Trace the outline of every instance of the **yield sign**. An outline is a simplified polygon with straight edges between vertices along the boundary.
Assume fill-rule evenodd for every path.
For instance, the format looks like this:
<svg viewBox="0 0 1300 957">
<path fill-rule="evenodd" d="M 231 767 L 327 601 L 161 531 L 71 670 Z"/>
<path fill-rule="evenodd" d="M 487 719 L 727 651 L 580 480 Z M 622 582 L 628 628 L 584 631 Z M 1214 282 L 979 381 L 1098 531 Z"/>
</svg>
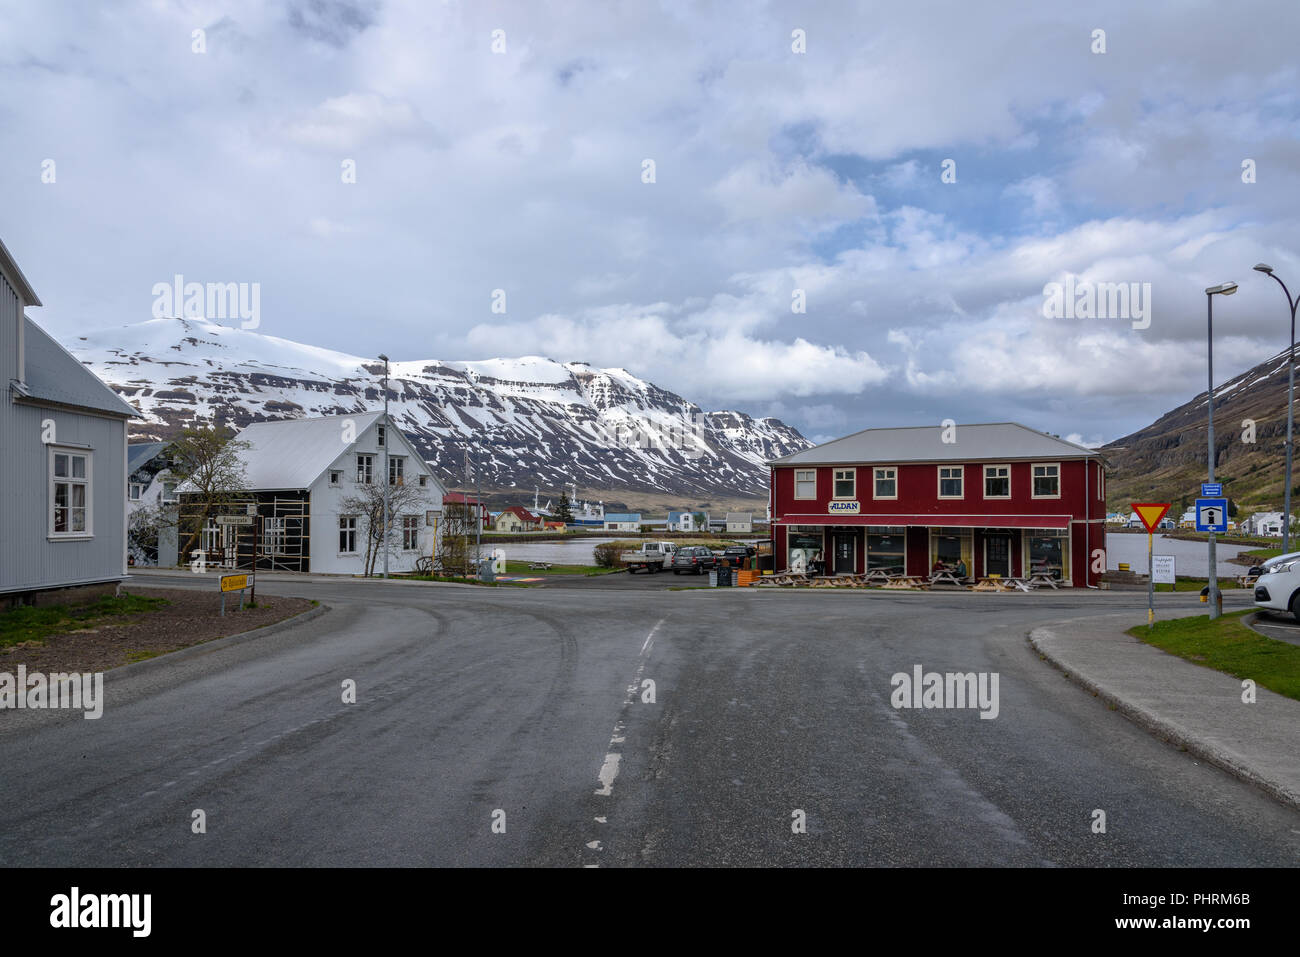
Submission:
<svg viewBox="0 0 1300 957">
<path fill-rule="evenodd" d="M 1171 503 L 1134 503 L 1132 507 L 1142 521 L 1148 532 L 1153 532 L 1160 521 L 1168 511 Z"/>
</svg>

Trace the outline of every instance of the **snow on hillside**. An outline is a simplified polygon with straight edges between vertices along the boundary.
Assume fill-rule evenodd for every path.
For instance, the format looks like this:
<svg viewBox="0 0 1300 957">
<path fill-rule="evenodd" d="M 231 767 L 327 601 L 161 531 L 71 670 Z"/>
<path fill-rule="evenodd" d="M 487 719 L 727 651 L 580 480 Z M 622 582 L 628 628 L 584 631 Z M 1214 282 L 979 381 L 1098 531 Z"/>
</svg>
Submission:
<svg viewBox="0 0 1300 957">
<path fill-rule="evenodd" d="M 562 363 L 539 355 L 466 361 L 402 360 L 390 363 L 389 413 L 450 483 L 458 484 L 466 450 L 487 487 L 558 487 L 572 482 L 595 487 L 691 494 L 766 495 L 766 461 L 810 446 L 805 438 L 776 419 L 755 419 L 740 411 L 709 412 L 622 369 L 597 369 L 583 362 Z M 239 429 L 252 421 L 375 410 L 381 407 L 382 362 L 202 320 L 157 319 L 87 334 L 66 344 L 72 352 L 147 417 L 132 426 L 133 439 L 164 438 L 195 420 L 222 420 Z"/>
</svg>

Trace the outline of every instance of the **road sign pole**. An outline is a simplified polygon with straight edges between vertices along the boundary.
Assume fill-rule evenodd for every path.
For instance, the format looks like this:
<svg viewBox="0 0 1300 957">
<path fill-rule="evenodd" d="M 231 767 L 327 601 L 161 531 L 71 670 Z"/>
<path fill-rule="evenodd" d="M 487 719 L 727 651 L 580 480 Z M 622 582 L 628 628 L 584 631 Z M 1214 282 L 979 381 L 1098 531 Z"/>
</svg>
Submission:
<svg viewBox="0 0 1300 957">
<path fill-rule="evenodd" d="M 1154 586 L 1153 563 L 1153 533 L 1148 530 L 1148 569 L 1149 591 L 1148 626 L 1149 631 L 1153 630 L 1154 614 Z"/>
</svg>

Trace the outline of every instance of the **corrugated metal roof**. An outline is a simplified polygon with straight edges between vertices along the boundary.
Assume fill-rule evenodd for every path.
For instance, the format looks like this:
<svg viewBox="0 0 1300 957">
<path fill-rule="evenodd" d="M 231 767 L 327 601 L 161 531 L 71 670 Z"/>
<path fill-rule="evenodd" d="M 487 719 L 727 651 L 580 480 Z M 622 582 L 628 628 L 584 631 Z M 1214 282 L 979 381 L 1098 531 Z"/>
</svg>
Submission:
<svg viewBox="0 0 1300 957">
<path fill-rule="evenodd" d="M 0 240 L 0 268 L 14 285 L 22 305 L 39 306 L 43 305 L 36 294 L 2 240 Z"/>
<path fill-rule="evenodd" d="M 954 442 L 944 442 L 945 429 L 941 425 L 869 429 L 769 462 L 771 466 L 848 464 L 865 463 L 894 464 L 913 461 L 977 461 L 985 459 L 1051 459 L 1088 457 L 1100 457 L 1098 452 L 1016 423 L 1006 422 L 962 425 L 954 426 Z"/>
<path fill-rule="evenodd" d="M 640 513 L 609 513 L 604 516 L 604 522 L 628 523 L 631 522 L 640 522 L 641 518 Z"/>
<path fill-rule="evenodd" d="M 157 456 L 168 444 L 164 442 L 143 443 L 129 444 L 127 452 L 127 474 L 130 475 Z"/>
<path fill-rule="evenodd" d="M 354 440 L 382 418 L 382 413 L 377 412 L 254 423 L 244 428 L 236 438 L 249 443 L 249 448 L 241 451 L 240 457 L 244 466 L 247 490 L 307 489 L 353 443 L 344 441 L 344 422 L 349 419 L 355 425 Z M 383 463 L 376 461 L 376 476 Z"/>
<path fill-rule="evenodd" d="M 27 395 L 32 398 L 122 416 L 141 417 L 140 413 L 123 399 L 28 317 L 24 317 L 25 325 L 25 387 Z"/>
</svg>

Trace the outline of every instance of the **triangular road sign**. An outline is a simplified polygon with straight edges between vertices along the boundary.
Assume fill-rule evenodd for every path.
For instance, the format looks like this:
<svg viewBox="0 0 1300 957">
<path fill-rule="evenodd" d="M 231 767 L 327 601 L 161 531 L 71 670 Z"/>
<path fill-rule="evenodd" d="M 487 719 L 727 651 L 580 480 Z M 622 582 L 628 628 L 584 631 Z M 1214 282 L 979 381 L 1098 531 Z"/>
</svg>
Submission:
<svg viewBox="0 0 1300 957">
<path fill-rule="evenodd" d="M 1158 524 L 1171 507 L 1171 503 L 1133 503 L 1132 508 L 1138 515 L 1148 532 L 1153 532 Z"/>
</svg>

